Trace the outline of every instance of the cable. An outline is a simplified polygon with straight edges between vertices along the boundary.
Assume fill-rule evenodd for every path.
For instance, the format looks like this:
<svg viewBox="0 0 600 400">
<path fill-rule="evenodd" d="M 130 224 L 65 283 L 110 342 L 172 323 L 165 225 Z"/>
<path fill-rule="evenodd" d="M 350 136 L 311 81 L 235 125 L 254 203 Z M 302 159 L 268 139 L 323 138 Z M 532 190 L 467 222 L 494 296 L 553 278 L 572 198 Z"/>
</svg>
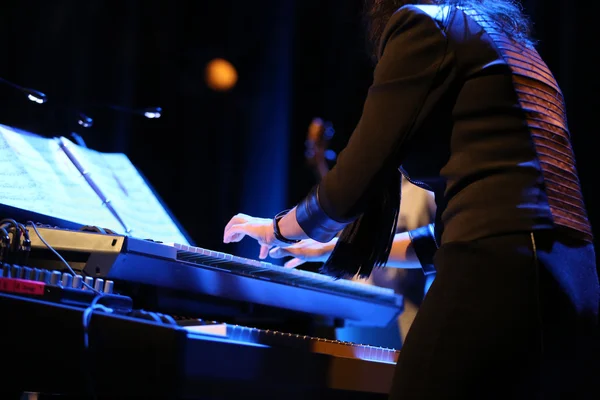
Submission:
<svg viewBox="0 0 600 400">
<path fill-rule="evenodd" d="M 100 293 L 93 299 L 88 307 L 84 310 L 82 318 L 83 335 L 84 353 L 88 353 L 90 349 L 89 344 L 89 329 L 92 317 L 94 310 L 100 310 L 111 314 L 114 310 L 110 308 L 98 303 L 104 296 Z M 93 398 L 96 398 L 94 390 L 94 382 L 93 377 L 91 373 L 91 368 L 84 366 L 88 387 L 90 394 Z M 91 359 L 84 354 L 83 361 Z"/>
<path fill-rule="evenodd" d="M 38 230 L 35 223 L 31 221 L 27 221 L 27 224 L 31 226 L 40 240 L 48 249 L 54 253 L 67 268 L 73 276 L 77 275 L 76 273 L 69 264 L 51 245 L 46 242 Z M 83 281 L 82 284 L 86 287 L 94 292 L 100 296 L 104 294 L 90 285 Z"/>
<path fill-rule="evenodd" d="M 25 226 L 24 224 L 18 223 L 18 224 L 23 236 L 22 246 L 21 249 L 23 251 L 23 255 L 22 264 L 27 265 L 28 260 L 31 249 L 31 242 L 29 234 L 29 232 Z"/>
<path fill-rule="evenodd" d="M 15 230 L 11 244 L 10 249 L 13 251 L 17 251 L 20 245 L 20 240 L 22 231 L 18 223 L 13 219 L 8 218 L 6 219 L 2 219 L 0 222 L 0 226 L 11 225 L 14 230 Z M 12 228 L 8 228 L 8 232 L 10 232 Z"/>
<path fill-rule="evenodd" d="M 4 225 L 8 224 L 12 225 L 15 229 L 19 230 L 20 228 L 18 223 L 13 219 L 7 218 L 8 219 L 4 219 L 0 220 L 0 225 Z"/>
<path fill-rule="evenodd" d="M 24 246 L 26 251 L 29 251 L 31 248 L 31 242 L 29 232 L 24 224 L 18 223 L 18 225 L 20 229 L 23 234 L 24 238 Z"/>
<path fill-rule="evenodd" d="M 11 263 L 16 263 L 18 255 L 12 253 L 17 253 L 20 247 L 21 235 L 22 232 L 18 223 L 13 219 L 7 218 L 0 221 L 0 226 L 4 228 L 7 232 L 9 236 L 8 244 L 8 250 L 6 253 L 6 262 L 10 264 Z M 12 232 L 13 234 L 12 240 L 10 236 Z M 12 231 L 14 228 L 14 233 Z"/>
<path fill-rule="evenodd" d="M 84 346 L 86 350 L 89 349 L 89 327 L 94 310 L 99 309 L 106 312 L 111 313 L 114 311 L 110 308 L 98 303 L 103 296 L 104 295 L 100 294 L 95 297 L 91 302 L 89 306 L 84 310 L 83 315 L 83 323 L 82 321 L 84 332 Z"/>
<path fill-rule="evenodd" d="M 4 259 L 5 253 L 10 247 L 10 237 L 8 232 L 4 227 L 0 226 L 0 233 L 2 237 L 0 239 L 0 262 L 4 262 Z"/>
</svg>

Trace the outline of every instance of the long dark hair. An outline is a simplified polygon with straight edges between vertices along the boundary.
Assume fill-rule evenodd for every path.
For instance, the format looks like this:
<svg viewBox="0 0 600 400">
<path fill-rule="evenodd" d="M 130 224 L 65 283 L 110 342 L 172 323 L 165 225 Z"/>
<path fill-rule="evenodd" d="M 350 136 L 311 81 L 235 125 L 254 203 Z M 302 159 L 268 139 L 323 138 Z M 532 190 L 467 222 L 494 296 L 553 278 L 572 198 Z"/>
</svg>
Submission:
<svg viewBox="0 0 600 400">
<path fill-rule="evenodd" d="M 418 1 L 396 0 L 364 0 L 363 13 L 367 36 L 367 42 L 370 52 L 375 55 L 385 27 L 392 14 L 401 7 L 410 4 L 424 4 L 445 5 L 470 9 L 486 16 L 495 24 L 497 29 L 502 31 L 511 38 L 529 45 L 533 45 L 532 32 L 532 25 L 529 17 L 523 13 L 521 2 L 517 0 L 434 0 Z"/>
</svg>

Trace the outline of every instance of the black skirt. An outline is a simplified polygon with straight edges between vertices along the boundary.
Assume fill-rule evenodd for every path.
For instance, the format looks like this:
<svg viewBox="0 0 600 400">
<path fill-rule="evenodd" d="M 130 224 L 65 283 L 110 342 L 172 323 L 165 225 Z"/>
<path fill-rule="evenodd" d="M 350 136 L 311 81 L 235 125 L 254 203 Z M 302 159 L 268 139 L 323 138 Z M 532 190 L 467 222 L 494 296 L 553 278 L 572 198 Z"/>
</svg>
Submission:
<svg viewBox="0 0 600 400">
<path fill-rule="evenodd" d="M 497 236 L 469 242 L 456 242 L 443 245 L 437 252 L 435 259 L 437 276 L 424 300 L 402 348 L 390 397 L 397 400 L 426 399 L 600 399 L 594 384 L 600 377 L 598 362 L 598 311 L 600 294 L 593 244 L 570 241 L 554 231 Z"/>
</svg>

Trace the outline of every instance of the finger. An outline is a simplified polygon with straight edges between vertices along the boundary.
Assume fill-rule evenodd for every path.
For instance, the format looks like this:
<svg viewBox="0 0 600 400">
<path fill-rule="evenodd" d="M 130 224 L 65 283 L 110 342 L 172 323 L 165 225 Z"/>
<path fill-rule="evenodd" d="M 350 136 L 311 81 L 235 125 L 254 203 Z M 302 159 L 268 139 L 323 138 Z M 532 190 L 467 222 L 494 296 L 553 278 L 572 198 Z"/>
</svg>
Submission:
<svg viewBox="0 0 600 400">
<path fill-rule="evenodd" d="M 285 263 L 284 266 L 286 268 L 295 268 L 305 263 L 305 261 L 299 258 L 293 258 Z"/>
<path fill-rule="evenodd" d="M 232 217 L 225 227 L 223 232 L 225 232 L 235 225 L 246 223 L 248 219 L 242 214 L 237 214 L 236 216 Z"/>
<path fill-rule="evenodd" d="M 266 259 L 269 254 L 269 252 L 270 246 L 266 245 L 261 245 L 259 256 L 259 259 Z"/>
<path fill-rule="evenodd" d="M 252 236 L 247 224 L 241 224 L 237 225 L 234 225 L 227 230 L 224 234 L 223 243 L 232 243 L 241 241 L 245 236 L 245 235 Z"/>
<path fill-rule="evenodd" d="M 277 246 L 272 248 L 269 253 L 270 257 L 275 258 L 281 258 L 294 255 L 291 250 L 292 249 L 282 248 Z"/>
<path fill-rule="evenodd" d="M 238 242 L 246 235 L 238 233 L 235 233 L 229 237 L 228 241 L 224 241 L 224 243 L 233 243 Z"/>
</svg>

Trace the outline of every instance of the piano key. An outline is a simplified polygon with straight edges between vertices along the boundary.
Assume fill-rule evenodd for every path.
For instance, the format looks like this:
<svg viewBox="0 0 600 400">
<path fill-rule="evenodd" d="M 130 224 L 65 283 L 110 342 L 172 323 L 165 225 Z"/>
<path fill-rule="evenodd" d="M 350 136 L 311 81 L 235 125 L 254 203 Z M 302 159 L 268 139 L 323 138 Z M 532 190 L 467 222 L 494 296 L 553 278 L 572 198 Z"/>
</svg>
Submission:
<svg viewBox="0 0 600 400">
<path fill-rule="evenodd" d="M 351 358 L 355 358 L 367 361 L 374 361 L 386 363 L 396 363 L 399 355 L 398 350 L 376 346 L 366 345 L 340 341 L 276 331 L 259 329 L 245 326 L 216 323 L 226 328 L 226 335 L 229 339 L 243 343 L 258 344 L 265 345 L 271 347 L 283 347 L 292 348 L 339 357 Z M 199 320 L 198 325 L 192 329 L 193 324 L 189 322 L 179 324 L 192 332 L 202 333 L 202 327 L 203 323 Z M 208 325 L 205 333 L 210 333 L 212 328 Z"/>
<path fill-rule="evenodd" d="M 174 244 L 174 248 L 178 249 L 177 258 L 183 260 L 210 266 L 218 265 L 222 268 L 225 264 L 231 272 L 245 272 L 253 276 L 298 285 L 322 289 L 331 288 L 352 295 L 382 300 L 387 299 L 393 302 L 392 296 L 394 292 L 390 289 L 373 286 L 358 282 L 335 278 L 325 275 L 308 271 L 287 268 L 262 261 L 254 260 L 186 245 Z"/>
</svg>

